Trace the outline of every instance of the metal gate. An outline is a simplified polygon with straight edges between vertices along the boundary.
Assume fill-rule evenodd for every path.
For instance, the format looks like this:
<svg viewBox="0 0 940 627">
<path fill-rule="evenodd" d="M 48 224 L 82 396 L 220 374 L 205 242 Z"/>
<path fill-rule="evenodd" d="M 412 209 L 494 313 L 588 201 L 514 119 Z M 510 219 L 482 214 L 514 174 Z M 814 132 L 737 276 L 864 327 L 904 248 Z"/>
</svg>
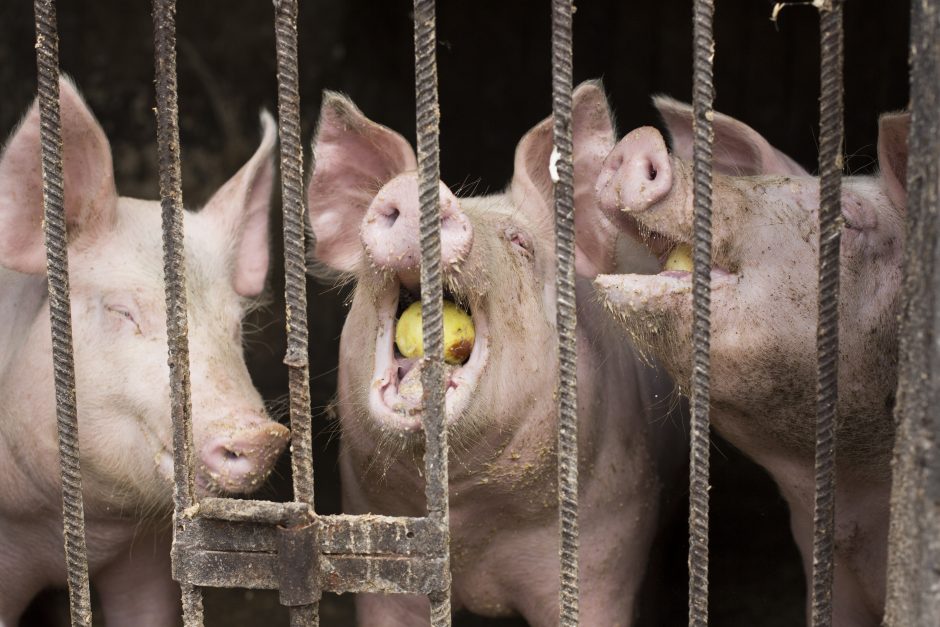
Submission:
<svg viewBox="0 0 940 627">
<path fill-rule="evenodd" d="M 435 0 L 414 1 L 415 71 L 420 203 L 422 320 L 428 364 L 423 373 L 428 517 L 320 516 L 314 510 L 306 300 L 303 177 L 297 50 L 297 0 L 274 0 L 283 201 L 287 320 L 294 501 L 288 503 L 195 497 L 182 223 L 182 202 L 176 81 L 175 0 L 153 0 L 158 132 L 175 474 L 173 571 L 182 588 L 185 625 L 203 624 L 201 586 L 279 589 L 281 603 L 291 608 L 291 625 L 317 625 L 321 591 L 428 594 L 433 626 L 450 625 L 447 439 L 442 419 L 444 394 L 438 138 Z M 934 270 L 940 262 L 940 0 L 913 0 L 911 22 L 911 160 L 908 168 L 909 224 L 902 330 L 886 625 L 940 625 L 940 458 L 935 441 L 940 433 L 940 416 L 930 410 L 940 398 L 940 314 Z M 813 626 L 830 626 L 833 561 L 835 419 L 837 391 L 840 194 L 842 163 L 842 0 L 812 0 L 820 15 L 821 44 L 818 377 L 812 604 Z M 71 333 L 58 93 L 58 41 L 54 0 L 35 0 L 45 227 L 63 497 L 64 527 L 72 624 L 92 624 L 84 530 Z M 692 436 L 690 472 L 689 625 L 708 624 L 709 341 L 713 116 L 714 0 L 694 0 L 694 208 Z M 572 0 L 552 0 L 552 98 L 558 177 L 555 184 L 559 388 L 558 468 L 561 552 L 560 624 L 578 625 L 578 577 L 576 381 L 572 135 Z"/>
</svg>

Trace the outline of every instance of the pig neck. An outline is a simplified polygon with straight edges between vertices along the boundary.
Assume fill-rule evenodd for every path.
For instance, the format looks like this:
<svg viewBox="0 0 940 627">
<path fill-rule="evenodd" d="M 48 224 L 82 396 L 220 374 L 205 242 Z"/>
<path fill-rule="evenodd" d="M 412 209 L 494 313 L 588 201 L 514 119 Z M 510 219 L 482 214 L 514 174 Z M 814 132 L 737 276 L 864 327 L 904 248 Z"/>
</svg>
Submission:
<svg viewBox="0 0 940 627">
<path fill-rule="evenodd" d="M 870 610 L 878 616 L 883 609 L 886 554 L 891 480 L 889 460 L 874 456 L 869 467 L 863 468 L 839 461 L 837 450 L 835 496 L 835 549 L 838 565 L 854 573 L 852 577 L 857 580 Z M 814 453 L 799 455 L 789 450 L 770 447 L 757 435 L 745 431 L 739 425 L 756 424 L 755 417 L 727 407 L 719 408 L 713 405 L 712 416 L 717 431 L 769 472 L 789 507 L 792 533 L 807 569 L 811 570 L 815 483 Z M 852 417 L 842 417 L 849 422 Z"/>
</svg>

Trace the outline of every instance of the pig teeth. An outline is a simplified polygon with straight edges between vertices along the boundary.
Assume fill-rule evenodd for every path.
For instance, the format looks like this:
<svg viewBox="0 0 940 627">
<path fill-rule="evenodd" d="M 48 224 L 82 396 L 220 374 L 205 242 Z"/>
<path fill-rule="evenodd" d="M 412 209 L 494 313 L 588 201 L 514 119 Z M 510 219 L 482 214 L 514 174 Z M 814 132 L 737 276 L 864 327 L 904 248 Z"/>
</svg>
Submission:
<svg viewBox="0 0 940 627">
<path fill-rule="evenodd" d="M 664 271 L 677 271 L 692 272 L 693 268 L 692 251 L 690 245 L 682 243 L 675 246 L 670 253 L 664 265 Z"/>
</svg>

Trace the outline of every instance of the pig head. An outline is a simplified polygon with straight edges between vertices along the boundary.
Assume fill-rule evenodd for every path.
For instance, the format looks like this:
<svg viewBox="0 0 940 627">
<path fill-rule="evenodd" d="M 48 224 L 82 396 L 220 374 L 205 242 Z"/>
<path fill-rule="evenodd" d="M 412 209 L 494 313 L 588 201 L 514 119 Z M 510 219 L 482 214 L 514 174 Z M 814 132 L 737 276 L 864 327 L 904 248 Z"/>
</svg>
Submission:
<svg viewBox="0 0 940 627">
<path fill-rule="evenodd" d="M 552 149 L 552 122 L 549 118 L 531 129 L 516 146 L 513 180 L 504 194 L 458 198 L 443 182 L 439 183 L 445 297 L 467 312 L 477 333 L 471 353 L 465 363 L 447 366 L 446 421 L 450 441 L 450 496 L 453 606 L 489 616 L 520 614 L 533 626 L 557 624 L 558 571 L 556 469 L 556 383 L 553 188 L 549 167 Z M 404 357 L 393 343 L 398 316 L 420 295 L 419 206 L 415 155 L 404 137 L 367 119 L 348 99 L 328 92 L 324 99 L 314 150 L 316 167 L 310 181 L 308 207 L 317 242 L 314 256 L 322 271 L 356 283 L 340 344 L 337 410 L 342 431 L 341 452 L 344 505 L 346 512 L 417 516 L 424 515 L 422 392 L 419 375 L 424 360 Z M 656 519 L 659 483 L 652 425 L 662 424 L 672 384 L 641 365 L 603 313 L 590 281 L 599 271 L 613 271 L 618 231 L 593 200 L 593 183 L 614 140 L 610 113 L 600 85 L 587 82 L 574 92 L 573 116 L 578 292 L 578 410 L 581 471 L 582 620 L 587 624 L 606 625 L 631 620 L 637 587 L 642 578 Z M 427 599 L 403 596 L 359 595 L 360 625 L 428 625 Z"/>
<path fill-rule="evenodd" d="M 714 428 L 771 472 L 789 503 L 794 533 L 810 574 L 815 419 L 819 180 L 773 147 L 754 130 L 733 118 L 715 113 L 711 294 L 711 397 Z M 876 625 L 883 610 L 884 565 L 897 364 L 896 321 L 905 233 L 908 114 L 882 116 L 878 144 L 880 174 L 843 178 L 839 308 L 840 347 L 837 434 L 837 506 L 835 616 L 838 625 Z M 597 183 L 598 199 L 613 220 L 666 262 L 692 242 L 691 107 L 663 97 L 654 100 L 672 136 L 673 155 L 656 129 L 645 126 L 626 135 L 608 157 Z M 660 359 L 687 392 L 691 373 L 691 265 L 687 260 L 653 275 L 613 275 L 597 278 L 607 305 L 642 349 Z"/>
<path fill-rule="evenodd" d="M 117 196 L 110 147 L 103 131 L 69 80 L 60 80 L 64 181 L 80 450 L 91 575 L 129 563 L 126 553 L 138 525 L 165 526 L 171 506 L 173 468 L 160 212 L 160 203 Z M 42 222 L 43 211 L 39 140 L 39 110 L 35 103 L 0 155 L 0 451 L 0 569 L 4 572 L 0 595 L 0 621 L 14 621 L 27 601 L 39 588 L 64 582 L 55 401 Z M 286 428 L 270 420 L 248 374 L 242 354 L 241 318 L 263 289 L 268 266 L 267 225 L 273 171 L 274 123 L 268 114 L 262 115 L 263 139 L 255 155 L 211 199 L 200 212 L 185 214 L 185 246 L 193 420 L 198 489 L 204 494 L 250 492 L 262 483 L 289 438 Z M 164 555 L 150 555 L 161 567 L 151 577 L 170 582 Z M 112 606 L 102 588 L 106 618 L 125 610 Z M 125 573 L 111 575 L 110 582 L 139 580 Z M 164 545 L 140 548 L 139 553 L 167 551 Z M 146 590 L 134 596 L 146 608 Z M 155 609 L 154 625 L 163 621 L 161 610 Z"/>
</svg>

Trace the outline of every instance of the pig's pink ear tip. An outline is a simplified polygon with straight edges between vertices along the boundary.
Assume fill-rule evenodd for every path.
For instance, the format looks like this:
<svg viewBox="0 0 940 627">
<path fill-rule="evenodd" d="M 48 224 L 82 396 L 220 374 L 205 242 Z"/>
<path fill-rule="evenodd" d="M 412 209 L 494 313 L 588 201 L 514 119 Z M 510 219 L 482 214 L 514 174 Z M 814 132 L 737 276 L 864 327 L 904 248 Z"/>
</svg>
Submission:
<svg viewBox="0 0 940 627">
<path fill-rule="evenodd" d="M 276 122 L 273 116 L 268 110 L 263 108 L 260 112 L 259 117 L 262 130 L 262 146 L 267 147 L 274 144 L 278 130 Z"/>
</svg>

